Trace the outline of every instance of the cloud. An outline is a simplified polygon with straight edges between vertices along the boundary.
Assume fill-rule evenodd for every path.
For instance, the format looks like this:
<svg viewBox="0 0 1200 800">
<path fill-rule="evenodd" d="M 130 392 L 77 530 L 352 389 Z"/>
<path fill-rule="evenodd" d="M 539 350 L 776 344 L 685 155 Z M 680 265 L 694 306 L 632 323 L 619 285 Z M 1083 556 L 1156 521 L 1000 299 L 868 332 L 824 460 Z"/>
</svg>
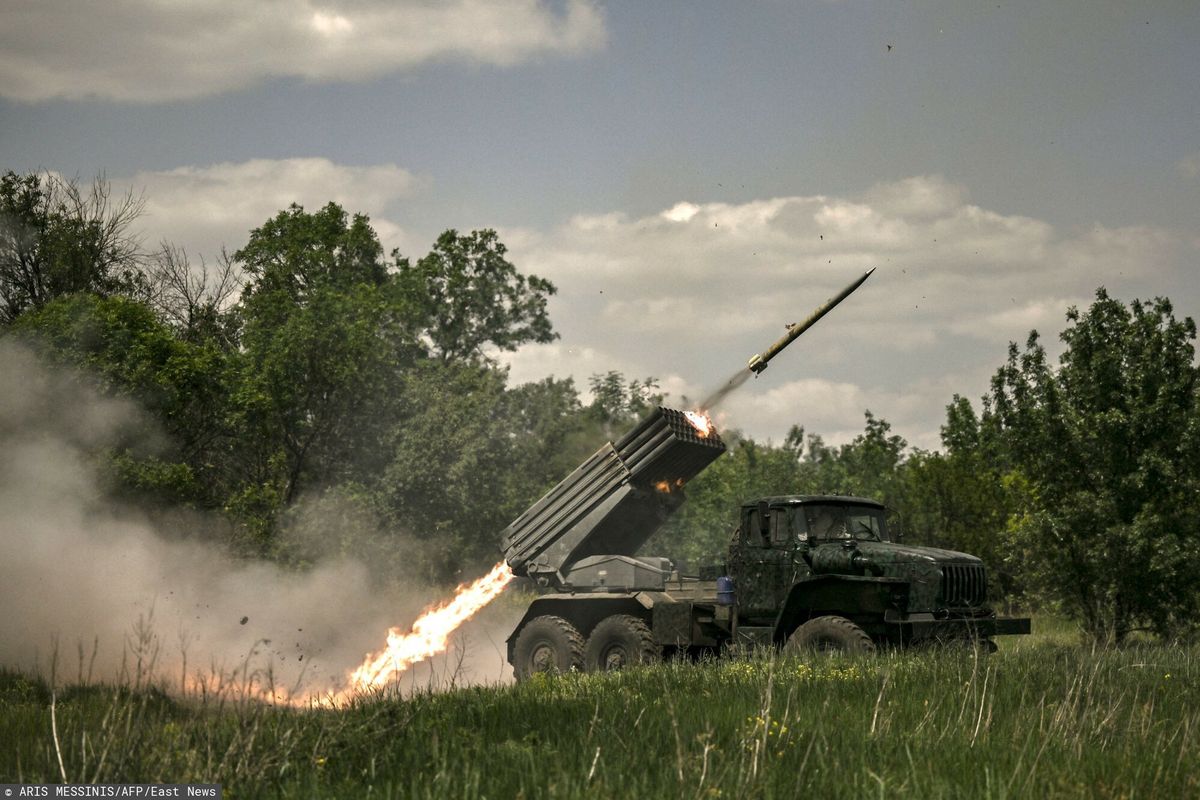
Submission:
<svg viewBox="0 0 1200 800">
<path fill-rule="evenodd" d="M 1035 330 L 1050 332 L 1061 326 L 1066 309 L 1074 306 L 1082 308 L 1089 304 L 1090 298 L 1083 296 L 1026 299 L 1018 305 L 1014 297 L 1010 299 L 1010 305 L 985 314 L 963 318 L 952 322 L 950 328 L 963 335 L 987 341 L 1001 341 L 1015 338 L 1013 332 Z"/>
<path fill-rule="evenodd" d="M 864 410 L 872 405 L 867 391 L 852 383 L 810 378 L 790 381 L 765 391 L 755 391 L 755 387 L 732 395 L 726 407 L 717 413 L 717 421 L 732 425 L 757 438 L 772 438 L 778 443 L 782 438 L 777 434 L 802 420 L 806 430 L 835 438 L 852 438 L 862 427 Z"/>
<path fill-rule="evenodd" d="M 640 218 L 616 212 L 575 217 L 555 229 L 502 231 L 519 268 L 550 278 L 560 287 L 550 311 L 562 337 L 556 357 L 544 363 L 586 382 L 587 374 L 617 369 L 632 377 L 671 376 L 672 387 L 686 387 L 692 399 L 705 396 L 819 304 L 873 266 L 879 269 L 861 290 L 728 401 L 729 424 L 779 442 L 794 422 L 837 441 L 861 430 L 865 407 L 890 420 L 911 442 L 933 448 L 946 403 L 955 392 L 978 398 L 1011 340 L 1022 341 L 1034 326 L 1053 342 L 1070 304 L 1086 306 L 1097 286 L 1142 293 L 1172 268 L 1179 244 L 1170 233 L 1153 227 L 1096 227 L 1061 231 L 1043 220 L 986 209 L 970 202 L 965 188 L 937 176 L 918 176 L 876 186 L 855 196 L 798 195 L 735 203 L 681 201 Z M 538 359 L 521 352 L 512 361 L 525 365 L 521 377 L 533 377 Z"/>
<path fill-rule="evenodd" d="M 336 164 L 324 158 L 295 158 L 278 160 L 259 159 L 238 163 L 224 163 L 200 167 L 188 166 L 170 170 L 142 172 L 116 183 L 142 193 L 146 203 L 141 223 L 151 244 L 163 239 L 210 259 L 224 246 L 233 251 L 247 242 L 250 231 L 295 202 L 312 211 L 331 201 L 341 204 L 349 213 L 366 213 L 387 248 L 408 245 L 406 233 L 386 217 L 390 205 L 418 190 L 425 182 L 399 166 L 388 164 L 359 167 Z"/>
<path fill-rule="evenodd" d="M 432 61 L 455 60 L 505 67 L 545 55 L 571 56 L 594 52 L 605 44 L 606 26 L 600 10 L 589 0 L 568 0 L 560 11 L 539 0 L 452 0 L 443 3 L 420 0 L 263 0 L 251 3 L 224 0 L 166 3 L 156 0 L 119 0 L 103 3 L 77 3 L 66 0 L 13 0 L 0 6 L 0 94 L 20 100 L 99 98 L 138 102 L 186 99 L 249 87 L 271 78 L 287 77 L 313 81 L 358 81 L 414 68 Z"/>
</svg>

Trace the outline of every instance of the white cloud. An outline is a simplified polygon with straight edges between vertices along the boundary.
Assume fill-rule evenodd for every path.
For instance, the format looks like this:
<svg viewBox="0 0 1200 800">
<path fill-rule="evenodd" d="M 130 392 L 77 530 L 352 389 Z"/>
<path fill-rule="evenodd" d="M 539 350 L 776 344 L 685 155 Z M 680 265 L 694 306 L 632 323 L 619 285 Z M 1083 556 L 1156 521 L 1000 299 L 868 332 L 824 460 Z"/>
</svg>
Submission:
<svg viewBox="0 0 1200 800">
<path fill-rule="evenodd" d="M 223 244 L 232 251 L 246 243 L 250 231 L 295 202 L 313 211 L 331 201 L 341 204 L 349 213 L 366 213 L 387 248 L 406 245 L 406 233 L 386 216 L 389 205 L 419 188 L 424 182 L 394 163 L 361 167 L 339 165 L 323 158 L 296 158 L 279 160 L 258 159 L 245 162 L 183 167 L 164 171 L 142 172 L 123 182 L 144 193 L 146 204 L 141 222 L 151 244 L 163 238 L 197 255 L 212 258 Z"/>
<path fill-rule="evenodd" d="M 744 390 L 732 395 L 726 406 L 717 412 L 717 421 L 727 426 L 736 427 L 757 438 L 773 438 L 778 443 L 791 425 L 802 421 L 807 431 L 825 434 L 834 434 L 835 438 L 851 438 L 862 426 L 864 409 L 870 406 L 869 394 L 856 384 L 813 378 L 790 381 L 761 392 L 752 383 Z"/>
<path fill-rule="evenodd" d="M 590 347 L 570 347 L 558 342 L 551 343 L 530 345 L 513 352 L 499 352 L 494 355 L 500 363 L 508 367 L 510 383 L 514 385 L 541 380 L 550 375 L 562 377 L 576 376 L 578 389 L 587 390 L 587 376 L 607 371 L 614 360 L 612 354 L 603 354 Z"/>
<path fill-rule="evenodd" d="M 575 217 L 553 231 L 502 231 L 519 268 L 553 279 L 560 289 L 550 307 L 565 353 L 588 351 L 588 360 L 554 360 L 585 384 L 587 374 L 617 369 L 632 377 L 669 375 L 693 399 L 706 395 L 807 313 L 870 267 L 880 268 L 863 288 L 727 402 L 728 424 L 779 442 L 794 422 L 837 442 L 861 431 L 864 408 L 888 419 L 912 444 L 936 448 L 945 405 L 955 391 L 976 398 L 986 389 L 988 376 L 1002 362 L 1008 340 L 1023 341 L 1032 327 L 1052 343 L 1070 304 L 1086 306 L 1097 286 L 1104 285 L 1125 299 L 1160 293 L 1145 286 L 1172 268 L 1177 242 L 1161 229 L 1134 227 L 1062 231 L 1041 220 L 991 211 L 969 203 L 965 190 L 939 177 L 920 176 L 875 187 L 857 197 L 791 196 L 736 204 L 680 202 L 643 218 L 614 213 Z"/>
<path fill-rule="evenodd" d="M 1091 300 L 1084 296 L 1029 299 L 1019 304 L 1012 297 L 1008 308 L 1001 307 L 994 311 L 977 316 L 966 317 L 952 322 L 950 327 L 955 332 L 987 341 L 1003 341 L 1007 339 L 1015 339 L 1020 331 L 1038 330 L 1044 332 L 1052 332 L 1062 327 L 1065 311 L 1072 306 L 1086 307 Z"/>
<path fill-rule="evenodd" d="M 435 60 L 458 60 L 504 67 L 544 55 L 580 55 L 603 47 L 607 32 L 602 13 L 590 0 L 567 0 L 561 12 L 538 0 L 452 0 L 443 3 L 418 0 L 256 0 L 195 0 L 185 3 L 139 0 L 81 3 L 64 0 L 10 0 L 0 5 L 0 94 L 20 100 L 99 98 L 144 102 L 184 99 L 244 88 L 278 76 L 317 81 L 355 81 L 410 69 Z"/>
</svg>

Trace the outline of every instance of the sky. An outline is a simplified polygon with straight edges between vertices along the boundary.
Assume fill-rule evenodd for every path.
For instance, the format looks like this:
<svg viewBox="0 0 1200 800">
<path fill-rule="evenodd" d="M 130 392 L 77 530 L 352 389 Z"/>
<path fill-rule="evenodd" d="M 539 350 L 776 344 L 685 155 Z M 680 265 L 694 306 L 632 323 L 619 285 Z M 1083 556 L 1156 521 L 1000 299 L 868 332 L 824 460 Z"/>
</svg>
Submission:
<svg viewBox="0 0 1200 800">
<path fill-rule="evenodd" d="M 50 170 L 87 179 L 100 174 L 145 196 L 140 231 L 149 247 L 164 239 L 185 248 L 195 262 L 244 245 L 249 232 L 293 201 L 313 210 L 331 200 L 368 215 L 386 246 L 419 258 L 442 230 L 496 228 L 519 269 L 551 279 L 559 289 L 549 308 L 560 340 L 501 355 L 513 382 L 620 371 L 630 378 L 655 377 L 676 403 L 704 396 L 807 313 L 872 266 L 878 270 L 862 288 L 728 401 L 718 422 L 779 443 L 793 423 L 840 443 L 861 432 L 867 408 L 918 447 L 937 448 L 946 405 L 956 392 L 978 401 L 1011 342 L 1037 328 L 1053 349 L 1069 305 L 1086 305 L 1101 285 L 1123 301 L 1167 295 L 1180 315 L 1200 316 L 1200 4 L 1193 2 L 966 2 L 834 0 L 645 3 L 580 0 L 259 0 L 6 1 L 0 5 L 0 170 Z"/>
</svg>

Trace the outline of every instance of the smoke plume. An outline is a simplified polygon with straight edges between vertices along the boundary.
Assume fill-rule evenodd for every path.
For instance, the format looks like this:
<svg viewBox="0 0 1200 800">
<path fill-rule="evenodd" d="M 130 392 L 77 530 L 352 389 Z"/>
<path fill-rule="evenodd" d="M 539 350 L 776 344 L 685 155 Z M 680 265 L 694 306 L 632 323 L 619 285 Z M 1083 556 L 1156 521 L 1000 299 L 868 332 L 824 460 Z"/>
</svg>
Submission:
<svg viewBox="0 0 1200 800">
<path fill-rule="evenodd" d="M 91 679 L 109 681 L 135 678 L 138 661 L 161 681 L 211 681 L 217 675 L 272 675 L 274 685 L 310 696 L 334 689 L 368 652 L 380 650 L 389 626 L 407 626 L 424 607 L 449 593 L 421 585 L 405 591 L 375 589 L 363 564 L 344 558 L 329 559 L 302 573 L 272 564 L 233 559 L 216 543 L 193 534 L 212 521 L 175 514 L 171 530 L 107 496 L 96 465 L 99 452 L 149 436 L 152 429 L 134 403 L 103 396 L 79 373 L 46 367 L 31 351 L 8 340 L 0 345 L 0 550 L 0 667 L 36 670 L 46 674 L 55 659 L 59 680 Z M 424 664 L 402 679 L 405 686 L 421 689 L 442 684 L 509 680 L 502 644 L 514 614 L 502 601 L 462 628 L 446 656 Z"/>
</svg>

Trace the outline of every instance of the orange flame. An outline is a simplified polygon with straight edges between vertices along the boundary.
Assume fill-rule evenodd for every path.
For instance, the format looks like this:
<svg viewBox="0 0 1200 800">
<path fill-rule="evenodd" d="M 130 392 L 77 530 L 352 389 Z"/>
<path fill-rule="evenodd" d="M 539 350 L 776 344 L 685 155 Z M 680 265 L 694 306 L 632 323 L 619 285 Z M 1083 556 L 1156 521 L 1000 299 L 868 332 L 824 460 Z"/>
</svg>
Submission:
<svg viewBox="0 0 1200 800">
<path fill-rule="evenodd" d="M 713 424 L 710 418 L 704 412 L 692 411 L 684 411 L 684 416 L 695 429 L 701 437 L 707 437 L 713 432 Z"/>
<path fill-rule="evenodd" d="M 368 655 L 362 664 L 350 674 L 349 681 L 353 690 L 364 691 L 385 686 L 395 676 L 405 671 L 413 664 L 444 652 L 454 631 L 495 598 L 515 577 L 505 562 L 500 562 L 486 575 L 469 584 L 459 586 L 452 600 L 426 610 L 413 624 L 410 632 L 404 633 L 400 628 L 392 628 L 388 631 L 386 648 L 378 653 Z"/>
</svg>

